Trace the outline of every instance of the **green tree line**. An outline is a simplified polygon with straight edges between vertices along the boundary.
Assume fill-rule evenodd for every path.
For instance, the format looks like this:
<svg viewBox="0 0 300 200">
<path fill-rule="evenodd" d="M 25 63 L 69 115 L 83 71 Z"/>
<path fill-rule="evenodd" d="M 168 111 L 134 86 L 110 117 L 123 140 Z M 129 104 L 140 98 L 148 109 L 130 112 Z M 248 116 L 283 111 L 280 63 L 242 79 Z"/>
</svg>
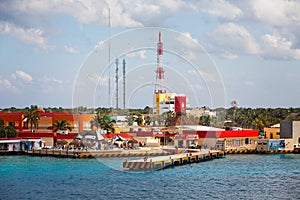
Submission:
<svg viewBox="0 0 300 200">
<path fill-rule="evenodd" d="M 233 108 L 226 109 L 226 115 L 225 119 L 227 120 L 231 120 L 232 122 L 231 126 L 238 126 L 244 128 L 255 128 L 261 130 L 259 131 L 263 131 L 263 127 L 268 127 L 279 123 L 284 120 L 300 120 L 300 108 L 235 108 L 231 107 Z"/>
</svg>

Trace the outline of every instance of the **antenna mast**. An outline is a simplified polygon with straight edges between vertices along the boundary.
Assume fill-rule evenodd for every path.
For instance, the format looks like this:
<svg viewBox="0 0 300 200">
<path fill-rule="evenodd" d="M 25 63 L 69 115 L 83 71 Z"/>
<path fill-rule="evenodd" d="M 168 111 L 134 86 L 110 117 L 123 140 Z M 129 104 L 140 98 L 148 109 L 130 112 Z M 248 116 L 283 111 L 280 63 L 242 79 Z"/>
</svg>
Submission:
<svg viewBox="0 0 300 200">
<path fill-rule="evenodd" d="M 163 43 L 161 41 L 161 32 L 159 32 L 159 40 L 157 44 L 157 68 L 155 72 L 156 72 L 156 81 L 155 90 L 155 94 L 163 93 L 167 93 L 166 92 L 165 90 L 162 90 L 162 85 L 161 87 L 162 81 L 163 79 L 164 81 L 164 73 L 165 71 L 162 64 L 163 47 Z"/>
<path fill-rule="evenodd" d="M 125 87 L 126 89 L 125 84 L 125 67 L 126 63 L 124 58 L 123 60 L 123 108 L 125 111 L 125 96 L 126 92 L 125 94 Z"/>
<path fill-rule="evenodd" d="M 118 97 L 119 99 L 118 94 L 119 93 L 118 89 L 119 85 L 118 87 L 118 78 L 119 80 L 118 71 L 119 70 L 118 67 L 119 62 L 117 58 L 116 61 L 116 78 L 115 76 L 116 80 L 116 109 L 120 108 L 118 106 Z"/>
<path fill-rule="evenodd" d="M 110 56 L 111 51 L 110 46 L 110 41 L 111 31 L 110 27 L 111 29 L 110 14 L 110 7 L 108 7 L 108 33 L 109 37 L 108 44 L 108 65 L 109 63 L 108 70 L 108 77 L 109 75 L 108 84 L 108 96 L 109 100 L 108 98 L 109 101 L 108 102 L 112 101 L 111 100 L 111 77 L 110 62 L 110 58 L 111 54 Z"/>
</svg>

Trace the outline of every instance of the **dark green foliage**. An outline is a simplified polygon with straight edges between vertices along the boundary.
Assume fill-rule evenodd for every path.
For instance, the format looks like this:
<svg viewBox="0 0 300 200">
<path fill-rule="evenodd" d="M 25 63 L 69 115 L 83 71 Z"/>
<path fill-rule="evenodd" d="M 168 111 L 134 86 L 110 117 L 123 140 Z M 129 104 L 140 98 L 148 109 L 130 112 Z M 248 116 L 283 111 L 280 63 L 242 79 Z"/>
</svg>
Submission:
<svg viewBox="0 0 300 200">
<path fill-rule="evenodd" d="M 150 116 L 146 116 L 145 119 L 145 125 L 149 126 L 151 124 L 152 120 Z"/>
<path fill-rule="evenodd" d="M 0 120 L 0 129 L 4 128 L 4 121 L 1 117 Z"/>
<path fill-rule="evenodd" d="M 0 130 L 0 137 L 3 138 L 3 137 L 12 138 L 17 137 L 17 131 L 13 128 L 15 127 L 9 126 L 7 126 L 3 128 Z"/>
<path fill-rule="evenodd" d="M 72 131 L 72 127 L 70 126 L 69 122 L 63 119 L 63 120 L 58 121 L 57 120 L 53 126 L 53 131 L 56 132 L 60 130 L 64 130 L 62 131 L 67 130 Z"/>
<path fill-rule="evenodd" d="M 199 125 L 208 126 L 210 126 L 210 120 L 211 120 L 209 115 L 205 116 L 201 116 L 199 119 Z"/>
<path fill-rule="evenodd" d="M 300 118 L 300 108 L 245 108 L 230 108 L 226 110 L 226 120 L 232 120 L 233 124 L 240 127 L 247 128 L 252 128 L 259 129 L 261 132 L 263 129 L 263 127 L 267 127 L 279 123 L 284 120 L 289 116 L 294 113 L 292 121 L 293 120 L 299 120 Z"/>
<path fill-rule="evenodd" d="M 25 110 L 24 116 L 24 120 L 28 123 L 26 124 L 30 124 L 30 130 L 37 129 L 38 127 L 38 123 L 40 118 L 38 110 L 38 107 L 36 105 L 32 105 L 30 108 L 30 109 Z"/>
<path fill-rule="evenodd" d="M 93 120 L 91 121 L 91 125 L 101 129 L 106 130 L 109 132 L 110 132 L 114 133 L 115 129 L 114 131 L 114 126 L 115 122 L 112 120 L 111 120 L 110 116 L 107 115 L 103 113 L 97 113 Z"/>
<path fill-rule="evenodd" d="M 175 116 L 175 113 L 172 111 L 167 111 L 169 112 L 164 112 L 162 115 L 163 118 L 165 123 L 165 126 L 170 126 L 171 121 L 172 121 Z"/>
</svg>

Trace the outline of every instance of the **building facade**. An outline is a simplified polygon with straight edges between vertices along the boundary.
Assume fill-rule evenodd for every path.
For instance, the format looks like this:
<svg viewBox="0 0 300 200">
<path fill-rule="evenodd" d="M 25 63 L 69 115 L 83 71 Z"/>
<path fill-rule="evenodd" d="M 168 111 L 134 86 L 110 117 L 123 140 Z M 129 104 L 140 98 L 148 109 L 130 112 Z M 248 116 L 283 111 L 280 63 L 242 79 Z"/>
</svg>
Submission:
<svg viewBox="0 0 300 200">
<path fill-rule="evenodd" d="M 295 147 L 300 148 L 300 121 L 282 121 L 280 124 L 280 138 L 285 139 L 293 139 L 294 148 Z"/>
<path fill-rule="evenodd" d="M 186 112 L 187 108 L 187 100 L 186 96 L 182 94 L 170 93 L 159 93 L 155 94 L 155 108 L 156 114 L 161 114 L 165 112 L 172 111 L 175 113 L 180 112 L 178 111 Z"/>
<path fill-rule="evenodd" d="M 277 125 L 272 125 L 274 126 L 264 128 L 265 138 L 272 139 L 280 139 L 280 124 L 275 124 Z"/>
<path fill-rule="evenodd" d="M 91 122 L 92 120 L 95 116 L 95 114 L 74 114 L 62 112 L 39 112 L 40 119 L 38 121 L 38 126 L 36 130 L 33 131 L 38 132 L 47 132 L 51 133 L 53 130 L 53 125 L 54 125 L 56 121 L 65 120 L 69 123 L 72 129 L 71 133 L 76 133 L 80 132 L 84 130 L 91 130 Z M 0 118 L 4 120 L 4 125 L 7 126 L 9 125 L 14 127 L 17 131 L 30 131 L 29 128 L 29 124 L 24 119 L 24 113 L 20 112 L 11 113 L 9 112 L 0 112 Z"/>
</svg>

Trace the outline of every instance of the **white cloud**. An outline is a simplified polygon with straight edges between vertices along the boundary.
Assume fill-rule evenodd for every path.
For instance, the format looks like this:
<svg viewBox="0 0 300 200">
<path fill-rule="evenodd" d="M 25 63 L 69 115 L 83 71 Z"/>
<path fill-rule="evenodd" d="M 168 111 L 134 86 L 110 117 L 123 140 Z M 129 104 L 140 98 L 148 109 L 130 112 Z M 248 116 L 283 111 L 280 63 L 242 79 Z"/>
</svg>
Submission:
<svg viewBox="0 0 300 200">
<path fill-rule="evenodd" d="M 291 0 L 290 1 L 282 0 L 274 0 L 270 1 L 266 0 L 263 1 L 259 0 L 253 0 L 250 4 L 253 10 L 256 19 L 268 25 L 273 26 L 279 26 L 300 25 L 300 2 Z"/>
<path fill-rule="evenodd" d="M 9 80 L 5 78 L 4 79 L 0 79 L 0 92 L 2 92 L 3 91 L 16 93 L 20 91 L 15 85 L 13 85 L 12 81 Z"/>
<path fill-rule="evenodd" d="M 197 1 L 197 6 L 200 11 L 208 13 L 217 17 L 219 17 L 225 19 L 233 20 L 238 18 L 242 15 L 242 11 L 237 7 L 231 4 L 227 1 L 223 0 L 213 0 L 215 1 L 207 0 L 200 0 L 202 1 Z"/>
<path fill-rule="evenodd" d="M 79 54 L 79 52 L 76 48 L 66 45 L 64 45 L 64 48 L 66 52 L 73 54 Z"/>
<path fill-rule="evenodd" d="M 27 82 L 31 82 L 33 79 L 31 75 L 23 71 L 19 70 L 16 71 L 16 72 L 12 74 L 12 77 L 15 79 L 19 79 Z"/>
<path fill-rule="evenodd" d="M 216 18 L 218 23 L 224 23 L 219 26 L 206 41 L 215 52 L 221 53 L 222 56 L 228 59 L 235 59 L 241 54 L 251 54 L 258 55 L 262 53 L 257 41 L 264 37 L 263 42 L 269 40 L 266 35 L 272 35 L 274 31 L 291 43 L 290 51 L 277 51 L 277 57 L 287 57 L 291 59 L 298 58 L 298 51 L 296 46 L 300 46 L 299 32 L 300 28 L 300 1 L 288 0 L 276 0 L 272 1 L 250 0 L 246 2 L 221 0 L 203 0 L 199 1 L 169 0 L 160 1 L 150 0 L 125 0 L 119 1 L 79 0 L 75 1 L 71 0 L 59 1 L 58 0 L 46 1 L 29 0 L 25 1 L 12 0 L 10 1 L 4 1 L 0 6 L 0 12 L 4 21 L 0 21 L 0 34 L 5 34 L 10 35 L 28 44 L 38 45 L 38 49 L 51 49 L 47 39 L 55 32 L 60 32 L 51 28 L 53 16 L 62 15 L 67 15 L 76 19 L 81 24 L 101 24 L 107 26 L 108 20 L 108 4 L 110 5 L 111 15 L 111 26 L 125 28 L 130 27 L 157 26 L 164 26 L 169 19 L 176 19 L 178 13 L 183 13 L 187 17 L 191 12 L 197 17 L 204 17 L 204 21 L 211 24 L 210 17 Z M 184 44 L 190 48 L 199 43 L 196 39 L 191 37 L 191 33 L 183 33 L 181 40 L 187 42 Z M 65 50 L 70 53 L 79 53 L 78 49 L 65 45 Z M 280 52 L 287 54 L 290 52 L 289 56 L 286 55 L 280 56 Z M 175 25 L 167 23 L 168 27 Z"/>
<path fill-rule="evenodd" d="M 225 59 L 233 60 L 239 57 L 237 56 L 239 55 L 228 52 L 226 52 L 222 54 L 222 57 L 227 58 Z"/>
<path fill-rule="evenodd" d="M 184 32 L 186 33 L 182 33 L 178 34 L 178 35 L 175 39 L 183 46 L 189 49 L 192 49 L 199 48 L 200 45 L 197 39 L 193 38 L 189 32 Z"/>
<path fill-rule="evenodd" d="M 5 79 L 1 80 L 0 78 L 0 84 L 2 89 L 5 88 L 6 89 L 10 89 L 12 85 L 11 84 L 9 80 Z"/>
<path fill-rule="evenodd" d="M 264 49 L 263 53 L 263 57 L 264 56 L 268 58 L 285 59 L 300 59 L 300 49 L 292 49 L 292 42 L 286 38 L 283 37 L 279 35 L 264 34 L 266 35 L 262 36 L 262 45 Z"/>
<path fill-rule="evenodd" d="M 212 47 L 213 51 L 224 53 L 236 54 L 258 54 L 260 51 L 260 47 L 259 45 L 247 29 L 234 23 L 226 23 L 222 24 L 216 29 L 208 36 L 211 39 L 212 43 Z"/>
<path fill-rule="evenodd" d="M 16 26 L 13 24 L 7 22 L 1 21 L 0 22 L 0 34 L 10 35 L 19 39 L 25 43 L 38 45 L 41 49 L 48 49 L 50 48 L 45 37 L 44 38 L 43 31 L 40 29 L 34 28 L 30 28 L 26 29 Z"/>
<path fill-rule="evenodd" d="M 63 81 L 58 79 L 54 77 L 50 77 L 46 75 L 41 79 L 38 80 L 41 82 L 46 82 L 48 85 L 50 81 L 50 83 L 62 84 L 65 83 Z"/>
<path fill-rule="evenodd" d="M 127 56 L 125 57 L 131 58 L 146 59 L 147 58 L 146 54 L 146 50 L 140 50 L 138 51 L 133 52 L 125 55 Z"/>
</svg>

